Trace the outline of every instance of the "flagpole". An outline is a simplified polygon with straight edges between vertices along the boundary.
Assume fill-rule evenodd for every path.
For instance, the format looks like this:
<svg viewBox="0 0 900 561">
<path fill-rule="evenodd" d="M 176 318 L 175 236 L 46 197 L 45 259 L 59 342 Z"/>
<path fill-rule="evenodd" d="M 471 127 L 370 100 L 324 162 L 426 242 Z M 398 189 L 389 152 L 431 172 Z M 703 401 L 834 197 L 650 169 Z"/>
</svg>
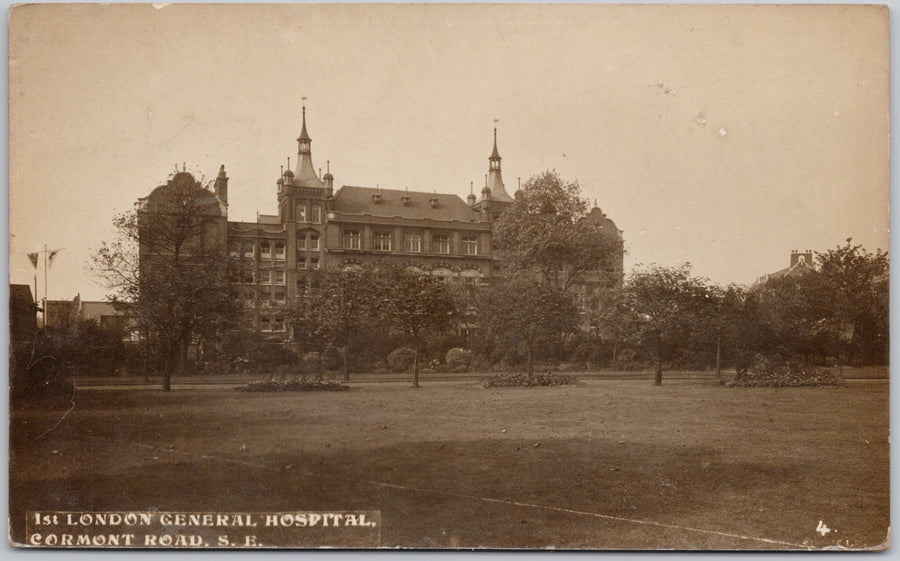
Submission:
<svg viewBox="0 0 900 561">
<path fill-rule="evenodd" d="M 44 244 L 44 269 L 45 285 L 44 308 L 44 313 L 45 325 L 46 323 L 46 318 L 47 314 L 46 309 L 47 303 L 49 299 L 48 292 L 48 253 L 46 244 Z"/>
</svg>

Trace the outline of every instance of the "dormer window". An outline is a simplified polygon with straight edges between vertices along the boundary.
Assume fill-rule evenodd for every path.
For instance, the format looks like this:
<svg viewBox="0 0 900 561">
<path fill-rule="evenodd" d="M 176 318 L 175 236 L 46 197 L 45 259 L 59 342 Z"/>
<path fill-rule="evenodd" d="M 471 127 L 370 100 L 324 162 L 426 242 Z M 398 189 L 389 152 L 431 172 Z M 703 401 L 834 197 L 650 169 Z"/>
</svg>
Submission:
<svg viewBox="0 0 900 561">
<path fill-rule="evenodd" d="M 382 202 L 382 197 L 380 193 L 377 193 L 372 195 L 372 199 L 375 204 L 378 204 Z"/>
<path fill-rule="evenodd" d="M 437 208 L 438 204 L 438 199 L 435 197 L 429 198 L 432 209 L 433 208 Z"/>
<path fill-rule="evenodd" d="M 409 206 L 411 203 L 411 198 L 407 195 L 405 195 L 401 197 L 402 204 L 405 206 Z"/>
</svg>

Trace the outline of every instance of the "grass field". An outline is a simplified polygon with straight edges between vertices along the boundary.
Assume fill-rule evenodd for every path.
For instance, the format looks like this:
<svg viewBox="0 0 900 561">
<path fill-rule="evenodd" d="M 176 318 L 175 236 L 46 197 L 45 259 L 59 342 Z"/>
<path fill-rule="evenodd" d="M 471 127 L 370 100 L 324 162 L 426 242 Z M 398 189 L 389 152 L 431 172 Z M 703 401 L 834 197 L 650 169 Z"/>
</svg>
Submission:
<svg viewBox="0 0 900 561">
<path fill-rule="evenodd" d="M 250 394 L 224 389 L 78 391 L 73 408 L 32 407 L 11 414 L 10 465 L 11 536 L 23 541 L 25 510 L 143 510 L 218 511 L 381 510 L 383 545 L 430 548 L 461 547 L 756 549 L 844 546 L 854 548 L 878 547 L 886 540 L 889 523 L 888 383 L 854 381 L 844 388 L 736 389 L 696 380 L 673 381 L 656 388 L 645 381 L 589 380 L 579 387 L 485 389 L 468 382 L 428 383 L 416 391 L 405 384 L 356 384 L 347 392 Z M 832 531 L 823 536 L 815 531 L 821 519 Z"/>
</svg>

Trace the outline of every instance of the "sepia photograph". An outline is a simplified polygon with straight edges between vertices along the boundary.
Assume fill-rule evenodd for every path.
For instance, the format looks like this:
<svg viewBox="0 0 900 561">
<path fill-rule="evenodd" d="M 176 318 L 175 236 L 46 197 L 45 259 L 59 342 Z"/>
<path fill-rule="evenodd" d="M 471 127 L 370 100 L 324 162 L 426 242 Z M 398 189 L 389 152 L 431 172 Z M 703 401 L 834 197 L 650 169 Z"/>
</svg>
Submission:
<svg viewBox="0 0 900 561">
<path fill-rule="evenodd" d="M 8 205 L 9 339 L 8 540 L 20 549 L 269 550 L 273 549 L 847 551 L 886 550 L 890 544 L 889 269 L 889 9 L 874 5 L 381 4 L 19 4 L 8 9 L 9 182 Z"/>
</svg>

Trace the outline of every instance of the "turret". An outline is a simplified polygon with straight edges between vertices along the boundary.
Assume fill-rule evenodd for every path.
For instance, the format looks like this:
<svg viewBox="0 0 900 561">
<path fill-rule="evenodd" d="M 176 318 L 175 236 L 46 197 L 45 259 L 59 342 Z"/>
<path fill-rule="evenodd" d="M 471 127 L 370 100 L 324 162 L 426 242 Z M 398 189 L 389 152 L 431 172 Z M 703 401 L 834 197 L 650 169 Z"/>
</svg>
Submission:
<svg viewBox="0 0 900 561">
<path fill-rule="evenodd" d="M 497 129 L 495 125 L 493 132 L 494 136 L 493 150 L 489 158 L 489 173 L 486 182 L 486 187 L 490 192 L 490 199 L 496 201 L 504 203 L 512 203 L 514 201 L 506 191 L 503 183 L 501 171 L 501 157 L 498 150 L 497 143 Z"/>
<path fill-rule="evenodd" d="M 333 180 L 334 180 L 333 176 L 330 172 L 330 160 L 326 160 L 326 173 L 323 178 L 324 180 L 324 184 L 325 188 L 329 190 L 329 192 L 333 190 Z"/>
<path fill-rule="evenodd" d="M 296 186 L 305 187 L 320 188 L 324 187 L 324 182 L 317 176 L 311 157 L 311 139 L 307 131 L 305 113 L 305 103 L 302 108 L 302 124 L 300 136 L 297 138 L 298 146 L 298 160 L 296 170 L 293 174 L 291 183 Z"/>
</svg>

